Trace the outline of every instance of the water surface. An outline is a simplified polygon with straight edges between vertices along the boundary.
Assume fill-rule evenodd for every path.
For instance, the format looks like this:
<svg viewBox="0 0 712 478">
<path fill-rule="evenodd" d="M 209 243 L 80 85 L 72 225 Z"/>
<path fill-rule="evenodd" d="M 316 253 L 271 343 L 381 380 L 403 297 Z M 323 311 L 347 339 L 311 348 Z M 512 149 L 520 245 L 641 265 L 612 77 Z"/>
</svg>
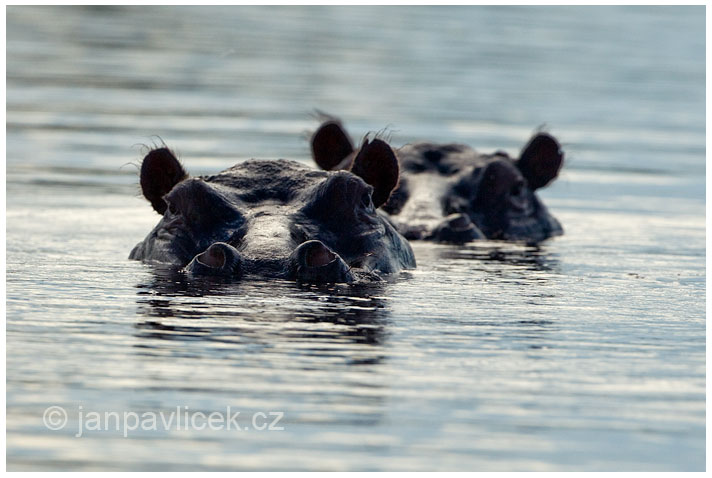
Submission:
<svg viewBox="0 0 712 478">
<path fill-rule="evenodd" d="M 705 466 L 705 8 L 489 8 L 78 8 L 7 7 L 7 463 L 9 469 L 132 470 L 422 470 L 703 470 Z M 128 253 L 159 219 L 139 194 L 135 167 L 147 145 L 165 143 L 178 151 L 191 174 L 211 173 L 250 157 L 310 160 L 304 133 L 317 124 L 310 116 L 315 107 L 341 116 L 355 137 L 388 127 L 395 146 L 421 139 L 467 143 L 484 152 L 503 148 L 514 155 L 541 124 L 564 143 L 568 161 L 559 180 L 540 194 L 567 233 L 536 248 L 490 241 L 464 247 L 414 243 L 419 266 L 384 283 L 363 286 L 300 287 L 290 282 L 210 284 L 127 260 Z M 257 412 L 283 412 L 282 431 L 136 430 L 126 439 L 119 430 L 89 431 L 77 439 L 78 411 L 170 412 L 178 407 L 209 413 L 229 407 L 248 417 Z M 43 412 L 51 405 L 68 410 L 68 426 L 55 432 L 43 426 Z"/>
</svg>

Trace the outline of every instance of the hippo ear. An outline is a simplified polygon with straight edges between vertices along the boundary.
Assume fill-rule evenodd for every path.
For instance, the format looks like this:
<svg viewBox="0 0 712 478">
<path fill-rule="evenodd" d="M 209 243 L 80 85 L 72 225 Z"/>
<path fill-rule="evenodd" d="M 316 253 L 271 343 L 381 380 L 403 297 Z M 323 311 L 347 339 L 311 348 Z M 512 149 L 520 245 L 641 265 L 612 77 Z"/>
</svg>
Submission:
<svg viewBox="0 0 712 478">
<path fill-rule="evenodd" d="M 351 166 L 351 172 L 360 177 L 374 188 L 372 199 L 374 207 L 378 208 L 387 201 L 391 193 L 397 187 L 399 176 L 399 168 L 398 161 L 391 147 L 385 142 L 379 139 L 376 139 L 370 142 L 366 138 L 361 148 L 354 160 Z"/>
<path fill-rule="evenodd" d="M 328 170 L 338 169 L 339 164 L 355 150 L 348 136 L 338 121 L 330 120 L 323 123 L 311 138 L 311 146 L 313 159 L 321 169 Z"/>
<path fill-rule="evenodd" d="M 167 207 L 166 203 L 163 199 L 163 196 L 172 190 L 175 185 L 188 177 L 187 173 L 171 151 L 167 148 L 161 148 L 153 150 L 146 155 L 141 165 L 140 182 L 143 194 L 153 207 L 159 214 L 163 214 Z"/>
<path fill-rule="evenodd" d="M 524 148 L 521 153 L 517 165 L 522 174 L 527 180 L 529 187 L 534 190 L 545 186 L 556 178 L 563 162 L 564 155 L 559 144 L 555 138 L 545 133 L 541 133 L 534 136 Z"/>
</svg>

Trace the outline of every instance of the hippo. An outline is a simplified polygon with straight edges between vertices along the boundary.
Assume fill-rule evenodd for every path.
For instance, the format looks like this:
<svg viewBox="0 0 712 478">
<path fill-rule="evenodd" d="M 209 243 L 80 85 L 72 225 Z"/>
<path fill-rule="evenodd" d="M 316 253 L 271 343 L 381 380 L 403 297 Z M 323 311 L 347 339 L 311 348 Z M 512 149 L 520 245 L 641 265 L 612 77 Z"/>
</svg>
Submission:
<svg viewBox="0 0 712 478">
<path fill-rule="evenodd" d="M 390 145 L 379 139 L 366 139 L 347 170 L 321 171 L 295 161 L 283 160 L 248 160 L 214 175 L 190 177 L 172 151 L 166 147 L 153 149 L 145 156 L 140 169 L 140 184 L 144 196 L 162 218 L 154 229 L 130 253 L 130 259 L 159 264 L 166 264 L 192 276 L 215 277 L 234 279 L 250 276 L 285 279 L 313 283 L 348 283 L 381 278 L 381 274 L 388 274 L 415 267 L 414 255 L 407 241 L 377 208 L 385 202 L 398 183 L 399 171 L 398 162 Z"/>
<path fill-rule="evenodd" d="M 397 150 L 401 171 L 399 184 L 382 207 L 400 233 L 410 240 L 430 240 L 439 242 L 464 243 L 479 239 L 518 241 L 535 244 L 551 237 L 563 234 L 562 226 L 548 211 L 535 192 L 551 183 L 558 175 L 563 163 L 564 154 L 558 141 L 551 135 L 541 132 L 534 135 L 523 148 L 518 158 L 511 158 L 506 152 L 498 151 L 491 154 L 482 154 L 465 145 L 422 142 L 407 145 Z M 356 154 L 350 138 L 337 118 L 327 117 L 311 138 L 312 158 L 322 170 L 335 171 L 350 168 Z"/>
</svg>

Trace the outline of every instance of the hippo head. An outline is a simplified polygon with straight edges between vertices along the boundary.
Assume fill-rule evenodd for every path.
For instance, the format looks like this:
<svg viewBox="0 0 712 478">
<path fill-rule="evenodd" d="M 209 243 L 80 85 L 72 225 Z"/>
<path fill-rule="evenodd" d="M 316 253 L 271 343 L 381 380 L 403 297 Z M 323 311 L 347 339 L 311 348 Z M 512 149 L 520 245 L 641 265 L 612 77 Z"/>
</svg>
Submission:
<svg viewBox="0 0 712 478">
<path fill-rule="evenodd" d="M 520 241 L 535 243 L 563 232 L 560 224 L 548 211 L 534 191 L 554 181 L 563 163 L 563 153 L 557 140 L 549 134 L 539 133 L 530 140 L 516 159 L 503 152 L 486 155 L 478 153 L 468 146 L 456 144 L 415 143 L 405 146 L 397 151 L 401 169 L 400 183 L 383 206 L 397 228 L 406 238 L 461 243 L 477 239 L 490 239 Z M 312 137 L 312 152 L 315 162 L 323 169 L 330 170 L 348 168 L 355 154 L 349 138 L 338 120 L 329 117 Z"/>
<path fill-rule="evenodd" d="M 534 191 L 551 183 L 557 176 L 563 161 L 563 153 L 555 138 L 545 132 L 533 136 L 515 160 L 502 151 L 483 156 L 472 152 L 463 156 L 455 152 L 451 153 L 455 161 L 449 164 L 446 158 L 439 167 L 449 179 L 441 198 L 442 213 L 448 218 L 434 231 L 435 239 L 443 239 L 443 234 L 452 234 L 450 224 L 466 224 L 468 221 L 488 239 L 529 242 L 536 243 L 563 232 L 559 223 L 549 212 Z M 431 149 L 421 152 L 420 159 L 432 162 L 439 148 Z"/>
<path fill-rule="evenodd" d="M 376 208 L 385 201 L 398 182 L 398 163 L 391 149 L 383 140 L 365 141 L 355 158 L 350 171 L 325 172 L 313 170 L 297 162 L 284 160 L 267 161 L 253 160 L 244 162 L 213 176 L 189 177 L 172 152 L 166 148 L 155 149 L 146 155 L 141 168 L 141 186 L 145 197 L 162 217 L 159 223 L 131 253 L 130 258 L 147 262 L 166 263 L 182 269 L 189 274 L 228 277 L 258 276 L 291 279 L 307 282 L 349 282 L 416 266 L 412 251 L 407 242 Z"/>
</svg>

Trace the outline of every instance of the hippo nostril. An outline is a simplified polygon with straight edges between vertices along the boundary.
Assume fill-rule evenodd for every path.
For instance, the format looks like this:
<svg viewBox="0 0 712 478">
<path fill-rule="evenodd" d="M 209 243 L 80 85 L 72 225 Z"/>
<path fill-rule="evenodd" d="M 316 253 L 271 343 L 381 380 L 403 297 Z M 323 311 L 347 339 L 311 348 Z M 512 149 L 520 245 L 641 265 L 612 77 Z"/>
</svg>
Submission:
<svg viewBox="0 0 712 478">
<path fill-rule="evenodd" d="M 221 268 L 225 265 L 226 259 L 225 254 L 221 248 L 215 244 L 213 244 L 203 253 L 196 256 L 196 260 L 202 264 L 212 268 Z"/>
<path fill-rule="evenodd" d="M 205 251 L 195 256 L 191 262 L 185 267 L 185 271 L 193 275 L 224 276 L 236 276 L 240 273 L 242 261 L 240 255 L 234 247 L 226 243 L 218 242 L 208 247 Z"/>
<path fill-rule="evenodd" d="M 472 222 L 466 214 L 459 213 L 448 216 L 433 232 L 432 239 L 443 242 L 462 243 L 477 239 L 483 239 L 484 235 Z"/>
<path fill-rule="evenodd" d="M 309 246 L 305 253 L 304 258 L 305 265 L 309 267 L 321 267 L 326 265 L 335 260 L 337 256 L 321 243 L 319 242 L 315 242 Z"/>
<path fill-rule="evenodd" d="M 517 197 L 522 193 L 524 186 L 523 181 L 520 181 L 516 183 L 510 188 L 510 193 L 509 191 L 510 196 Z"/>
<path fill-rule="evenodd" d="M 469 228 L 473 225 L 470 219 L 464 214 L 456 214 L 448 217 L 446 221 L 449 227 L 454 230 L 464 230 Z"/>
<path fill-rule="evenodd" d="M 298 264 L 310 268 L 318 268 L 329 264 L 337 259 L 338 255 L 333 252 L 324 244 L 318 240 L 310 240 L 303 243 L 291 254 Z"/>
<path fill-rule="evenodd" d="M 316 240 L 312 240 L 304 243 L 297 247 L 290 258 L 290 276 L 300 281 L 309 282 L 334 283 L 352 282 L 355 279 L 348 266 L 340 256 L 332 251 L 324 244 L 320 241 Z"/>
</svg>

